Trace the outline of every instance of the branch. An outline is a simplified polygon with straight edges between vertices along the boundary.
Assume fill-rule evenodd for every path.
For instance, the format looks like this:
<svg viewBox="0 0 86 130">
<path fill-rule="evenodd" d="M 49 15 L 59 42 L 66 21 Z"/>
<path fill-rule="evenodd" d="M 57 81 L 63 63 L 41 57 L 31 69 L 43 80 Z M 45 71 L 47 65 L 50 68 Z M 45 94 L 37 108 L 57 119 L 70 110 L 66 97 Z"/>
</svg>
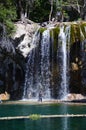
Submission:
<svg viewBox="0 0 86 130">
<path fill-rule="evenodd" d="M 71 7 L 74 8 L 80 15 L 80 6 L 82 8 L 84 7 L 78 4 L 80 3 L 74 4 L 67 3 L 65 6 L 65 4 L 61 6 L 65 7 L 68 6 L 66 7 Z"/>
<path fill-rule="evenodd" d="M 49 23 L 51 20 L 51 18 L 53 10 L 53 0 L 51 0 L 51 8 L 49 16 Z"/>
</svg>

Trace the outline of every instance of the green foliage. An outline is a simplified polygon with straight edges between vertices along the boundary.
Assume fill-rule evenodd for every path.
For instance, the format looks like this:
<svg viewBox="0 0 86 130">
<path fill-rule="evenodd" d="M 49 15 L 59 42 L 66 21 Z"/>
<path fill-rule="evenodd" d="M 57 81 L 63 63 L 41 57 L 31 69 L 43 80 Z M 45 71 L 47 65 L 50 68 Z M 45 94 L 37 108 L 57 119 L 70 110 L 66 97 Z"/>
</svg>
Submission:
<svg viewBox="0 0 86 130">
<path fill-rule="evenodd" d="M 64 10 L 63 13 L 64 17 L 67 19 L 69 19 L 68 13 Z"/>
<path fill-rule="evenodd" d="M 40 119 L 40 115 L 38 114 L 33 114 L 28 117 L 32 120 L 36 120 Z"/>
<path fill-rule="evenodd" d="M 47 21 L 49 20 L 49 16 L 51 7 L 51 0 L 0 0 L 0 22 L 4 24 L 5 26 L 6 24 L 7 30 L 8 32 L 6 33 L 10 34 L 15 31 L 14 27 L 13 22 L 14 21 L 18 18 L 21 18 L 17 16 L 20 14 L 22 14 L 22 9 L 24 14 L 27 13 L 27 17 L 33 21 L 38 23 L 38 22 L 42 23 L 41 22 Z M 85 2 L 81 2 L 84 0 L 71 0 L 73 1 L 69 0 L 53 0 L 54 4 L 53 2 L 53 8 L 52 17 L 55 17 L 57 12 L 60 11 L 62 12 L 62 16 L 63 15 L 65 20 L 63 21 L 69 20 L 69 16 L 72 17 L 70 20 L 74 20 L 79 18 L 81 17 L 77 15 L 78 11 L 74 16 L 73 10 L 71 9 L 73 9 L 77 10 L 78 8 L 77 9 L 78 5 L 82 11 L 84 3 Z M 43 30 L 44 29 L 40 30 L 43 31 Z"/>
<path fill-rule="evenodd" d="M 12 35 L 16 30 L 16 29 L 13 22 L 9 20 L 6 20 L 6 24 L 5 22 L 6 25 L 7 33 L 9 36 L 13 36 Z"/>
<path fill-rule="evenodd" d="M 0 22 L 4 24 L 5 26 L 6 24 L 7 29 L 8 33 L 7 31 L 8 35 L 10 32 L 11 34 L 14 29 L 14 27 L 12 21 L 14 21 L 16 18 L 16 9 L 14 4 L 12 0 L 0 0 Z"/>
<path fill-rule="evenodd" d="M 48 19 L 50 11 L 50 5 L 49 1 L 43 0 L 36 0 L 34 3 L 33 7 L 34 5 L 34 7 L 30 13 L 30 19 L 36 22 L 39 22 L 48 21 Z"/>
<path fill-rule="evenodd" d="M 44 22 L 49 20 L 49 16 L 51 8 L 51 0 L 46 0 L 48 1 L 44 0 L 35 0 L 33 6 L 32 11 L 31 9 L 29 18 L 34 21 L 37 22 Z M 52 1 L 54 2 L 53 5 L 52 18 L 55 17 L 56 13 L 56 1 L 54 0 Z"/>
<path fill-rule="evenodd" d="M 84 10 L 84 9 L 86 5 L 84 0 L 55 0 L 56 2 L 56 10 L 58 11 L 62 11 L 65 18 L 66 19 L 68 19 L 68 21 L 70 17 L 70 22 L 71 21 L 78 20 L 79 18 L 83 19 L 83 15 L 81 14 L 85 13 Z M 66 15 L 65 13 L 66 11 Z"/>
</svg>

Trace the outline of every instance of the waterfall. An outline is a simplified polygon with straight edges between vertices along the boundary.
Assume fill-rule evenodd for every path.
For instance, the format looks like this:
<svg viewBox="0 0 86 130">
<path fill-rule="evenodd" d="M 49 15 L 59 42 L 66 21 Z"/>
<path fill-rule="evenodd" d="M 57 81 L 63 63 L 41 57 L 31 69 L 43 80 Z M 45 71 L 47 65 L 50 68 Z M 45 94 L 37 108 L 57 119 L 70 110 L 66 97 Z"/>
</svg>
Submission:
<svg viewBox="0 0 86 130">
<path fill-rule="evenodd" d="M 67 95 L 69 92 L 69 61 L 70 45 L 69 47 L 70 41 L 70 26 L 66 26 L 64 29 L 64 25 L 60 27 L 60 32 L 58 36 L 58 40 L 56 41 L 59 43 L 54 45 L 53 33 L 52 28 L 49 28 L 42 33 L 42 35 L 36 34 L 34 38 L 33 43 L 35 47 L 30 51 L 28 55 L 28 59 L 26 69 L 25 82 L 24 87 L 24 91 L 23 98 L 31 98 L 37 99 L 40 91 L 41 90 L 43 94 L 43 98 L 46 99 L 51 99 L 52 97 L 57 98 L 58 94 L 55 93 L 59 93 L 59 97 L 60 99 L 64 99 Z M 60 80 L 59 80 L 60 84 L 58 86 L 58 77 L 59 79 L 58 73 L 60 74 Z M 59 92 L 55 92 L 58 91 L 58 87 L 59 88 Z M 60 61 L 58 61 L 58 56 L 59 58 Z M 52 37 L 50 38 L 50 33 Z M 55 48 L 56 46 L 56 50 L 55 52 Z M 59 67 L 58 69 L 58 65 L 59 63 Z M 57 53 L 60 52 L 59 54 Z M 50 32 L 51 30 L 51 34 Z M 31 97 L 30 96 L 31 94 Z"/>
<path fill-rule="evenodd" d="M 32 47 L 28 55 L 28 58 L 26 66 L 26 70 L 25 79 L 24 86 L 23 99 L 27 99 L 32 97 L 34 97 L 32 98 L 37 97 L 37 90 L 38 92 L 37 83 L 36 84 L 37 80 L 38 74 L 37 76 L 38 72 L 38 68 L 35 67 L 39 66 L 38 65 L 36 61 L 37 59 L 36 60 L 37 56 L 36 58 L 37 46 L 38 41 L 39 43 L 39 38 L 40 36 L 38 32 L 38 28 L 37 30 L 33 37 L 32 43 L 33 49 Z M 36 68 L 36 72 L 35 71 Z"/>
<path fill-rule="evenodd" d="M 50 89 L 49 91 L 50 85 L 50 34 L 49 30 L 45 30 L 47 31 L 44 31 L 42 38 L 41 45 L 41 83 L 43 87 L 44 91 L 45 95 L 44 93 L 45 97 L 46 98 L 50 98 Z"/>
<path fill-rule="evenodd" d="M 44 31 L 42 35 L 42 39 L 40 44 L 38 43 L 39 35 L 39 34 L 34 36 L 35 43 L 34 42 L 33 40 L 34 45 L 35 44 L 35 48 L 31 50 L 29 54 L 28 55 L 28 59 L 26 68 L 26 72 L 25 79 L 24 88 L 23 99 L 26 98 L 32 98 L 37 99 L 40 91 L 41 90 L 43 94 L 43 98 L 47 98 L 50 99 L 50 89 L 49 91 L 50 83 L 50 40 L 49 42 L 50 38 L 49 30 L 45 30 L 47 31 Z"/>
<path fill-rule="evenodd" d="M 59 38 L 59 44 L 61 44 L 60 47 L 61 45 L 60 49 L 61 53 L 60 60 L 61 61 L 60 68 L 60 73 L 61 77 L 60 86 L 59 95 L 60 99 L 65 99 L 67 95 L 69 92 L 68 85 L 69 87 L 69 83 L 68 80 L 69 82 L 69 77 L 68 73 L 69 63 L 68 64 L 69 58 L 68 60 L 69 56 L 69 51 L 68 53 L 69 49 L 66 47 L 70 47 L 68 46 L 70 38 L 69 36 L 70 36 L 69 32 L 70 34 L 70 27 L 66 27 L 65 30 L 63 25 L 60 29 Z"/>
</svg>

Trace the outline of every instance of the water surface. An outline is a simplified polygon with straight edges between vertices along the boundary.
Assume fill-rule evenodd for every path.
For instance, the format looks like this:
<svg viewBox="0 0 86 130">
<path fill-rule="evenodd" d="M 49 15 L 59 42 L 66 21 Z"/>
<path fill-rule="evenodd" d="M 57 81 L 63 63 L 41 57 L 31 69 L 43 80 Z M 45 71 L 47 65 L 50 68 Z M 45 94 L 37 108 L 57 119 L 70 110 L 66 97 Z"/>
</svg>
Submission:
<svg viewBox="0 0 86 130">
<path fill-rule="evenodd" d="M 2 121 L 1 119 L 0 121 L 0 130 L 85 130 L 86 126 L 86 118 L 84 117 L 64 117 L 62 118 L 45 118 L 36 120 L 26 119 L 7 120 Z M 78 105 L 68 104 L 63 104 L 65 103 L 59 104 L 32 104 L 32 105 L 27 103 L 25 104 L 18 104 L 14 103 L 16 104 L 0 104 L 0 117 L 11 116 L 20 116 L 27 115 L 25 116 L 32 114 L 51 115 L 61 114 L 86 114 L 86 105 L 82 105 L 76 104 Z"/>
</svg>

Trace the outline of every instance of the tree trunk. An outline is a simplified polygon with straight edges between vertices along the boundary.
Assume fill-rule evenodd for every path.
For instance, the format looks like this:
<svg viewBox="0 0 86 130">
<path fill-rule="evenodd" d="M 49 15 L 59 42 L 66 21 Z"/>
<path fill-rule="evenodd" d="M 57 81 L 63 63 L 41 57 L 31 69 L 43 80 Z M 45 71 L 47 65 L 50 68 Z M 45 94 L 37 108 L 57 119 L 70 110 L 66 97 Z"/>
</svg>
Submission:
<svg viewBox="0 0 86 130">
<path fill-rule="evenodd" d="M 86 0 L 84 0 L 84 1 L 83 5 L 81 9 L 80 16 L 82 19 L 82 20 L 86 20 Z"/>
<path fill-rule="evenodd" d="M 84 11 L 83 9 L 84 15 L 84 20 L 86 20 L 86 0 L 84 0 Z"/>
<path fill-rule="evenodd" d="M 53 7 L 53 0 L 51 0 L 51 8 L 49 16 L 49 24 L 50 22 L 52 17 Z"/>
<path fill-rule="evenodd" d="M 22 0 L 16 0 L 16 7 L 18 19 L 21 19 L 19 20 L 24 21 L 25 18 L 24 11 L 22 3 Z"/>
</svg>

